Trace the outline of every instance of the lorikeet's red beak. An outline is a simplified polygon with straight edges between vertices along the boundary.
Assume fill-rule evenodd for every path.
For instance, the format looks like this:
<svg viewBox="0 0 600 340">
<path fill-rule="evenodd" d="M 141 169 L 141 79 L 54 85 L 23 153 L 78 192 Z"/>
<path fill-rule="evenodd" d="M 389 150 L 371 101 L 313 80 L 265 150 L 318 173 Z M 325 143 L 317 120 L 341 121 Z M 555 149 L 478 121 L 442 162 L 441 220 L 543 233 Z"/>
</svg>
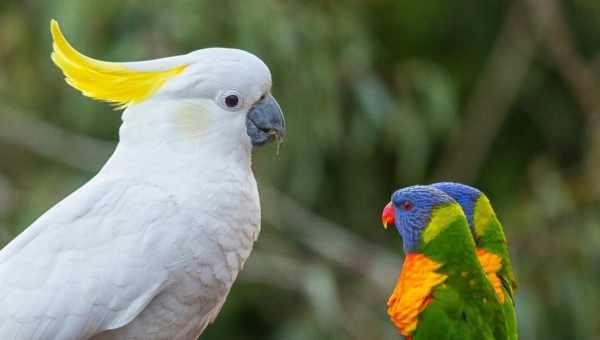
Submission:
<svg viewBox="0 0 600 340">
<path fill-rule="evenodd" d="M 386 230 L 389 224 L 394 224 L 395 222 L 395 213 L 394 208 L 391 202 L 389 202 L 385 207 L 383 210 L 381 218 L 382 220 L 382 224 Z"/>
</svg>

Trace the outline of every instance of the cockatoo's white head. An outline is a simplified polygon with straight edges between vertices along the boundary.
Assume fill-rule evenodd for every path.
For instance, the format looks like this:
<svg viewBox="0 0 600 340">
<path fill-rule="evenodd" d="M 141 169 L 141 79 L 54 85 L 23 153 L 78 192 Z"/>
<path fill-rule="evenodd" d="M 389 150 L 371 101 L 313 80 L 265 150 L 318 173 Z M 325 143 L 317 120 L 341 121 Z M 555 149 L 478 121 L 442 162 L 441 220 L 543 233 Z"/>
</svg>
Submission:
<svg viewBox="0 0 600 340">
<path fill-rule="evenodd" d="M 281 140 L 285 134 L 285 125 L 282 112 L 277 102 L 271 95 L 271 75 L 269 69 L 257 56 L 241 50 L 222 48 L 209 48 L 195 51 L 184 55 L 147 61 L 118 63 L 101 61 L 87 57 L 75 50 L 62 35 L 58 24 L 54 19 L 51 23 L 53 46 L 52 60 L 63 72 L 68 83 L 88 97 L 112 103 L 125 110 L 123 116 L 124 124 L 121 130 L 121 142 L 148 144 L 157 140 L 169 143 L 196 145 L 202 138 L 236 139 L 234 143 L 261 145 L 274 140 Z"/>
</svg>

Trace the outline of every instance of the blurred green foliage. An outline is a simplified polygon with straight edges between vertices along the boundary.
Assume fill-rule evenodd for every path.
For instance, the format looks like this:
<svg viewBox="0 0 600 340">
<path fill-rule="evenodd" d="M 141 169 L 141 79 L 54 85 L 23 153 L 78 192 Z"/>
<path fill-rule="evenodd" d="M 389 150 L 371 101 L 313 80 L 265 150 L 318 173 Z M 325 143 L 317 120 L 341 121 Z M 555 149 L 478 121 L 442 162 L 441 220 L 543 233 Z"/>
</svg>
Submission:
<svg viewBox="0 0 600 340">
<path fill-rule="evenodd" d="M 37 148 L 48 142 L 42 130 L 30 129 L 31 134 L 19 135 L 7 122 L 26 117 L 28 122 L 48 123 L 61 131 L 116 143 L 120 118 L 107 104 L 92 102 L 67 86 L 50 60 L 49 20 L 56 17 L 71 42 L 84 53 L 107 61 L 138 60 L 179 54 L 210 46 L 238 47 L 256 53 L 270 66 L 274 80 L 273 92 L 285 110 L 290 134 L 278 157 L 271 147 L 256 151 L 254 164 L 260 187 L 271 187 L 295 204 L 283 218 L 267 218 L 256 250 L 215 324 L 209 327 L 202 339 L 395 339 L 400 338 L 386 318 L 385 303 L 400 267 L 399 260 L 378 273 L 380 280 L 387 283 L 385 292 L 360 274 L 380 265 L 366 260 L 373 250 L 368 247 L 353 249 L 355 271 L 326 247 L 354 236 L 400 256 L 401 240 L 394 232 L 383 232 L 377 215 L 397 187 L 443 179 L 463 180 L 478 186 L 491 197 L 505 226 L 519 282 L 517 305 L 522 339 L 600 339 L 600 161 L 598 89 L 596 80 L 600 75 L 600 2 L 595 0 L 547 1 L 409 1 L 399 0 L 343 1 L 165 1 L 152 0 L 58 1 L 2 0 L 0 8 L 0 245 L 9 241 L 49 207 L 94 175 L 83 166 L 75 166 Z M 322 233 L 309 220 L 292 215 L 295 208 L 345 233 Z M 263 214 L 274 217 L 282 209 L 280 201 L 263 197 Z M 58 150 L 65 155 L 74 152 L 76 145 L 62 145 Z M 76 155 L 94 159 L 99 167 L 105 154 Z M 545 27 L 539 22 L 546 10 L 552 12 Z"/>
</svg>

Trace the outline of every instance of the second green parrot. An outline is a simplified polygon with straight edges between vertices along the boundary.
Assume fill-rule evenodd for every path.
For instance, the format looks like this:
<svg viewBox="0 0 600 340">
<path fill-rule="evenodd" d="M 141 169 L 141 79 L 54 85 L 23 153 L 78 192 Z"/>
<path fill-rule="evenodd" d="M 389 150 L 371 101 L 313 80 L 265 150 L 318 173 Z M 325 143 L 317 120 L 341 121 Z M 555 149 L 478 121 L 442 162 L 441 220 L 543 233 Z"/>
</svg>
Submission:
<svg viewBox="0 0 600 340">
<path fill-rule="evenodd" d="M 384 226 L 393 223 L 403 239 L 405 259 L 397 284 L 388 302 L 388 314 L 405 338 L 411 340 L 503 340 L 508 339 L 505 315 L 494 290 L 476 256 L 475 245 L 469 229 L 467 219 L 461 207 L 453 198 L 441 191 L 429 186 L 413 186 L 396 191 L 382 214 Z"/>
<path fill-rule="evenodd" d="M 514 294 L 516 287 L 516 281 L 513 272 L 506 238 L 502 227 L 486 195 L 476 188 L 464 184 L 449 182 L 441 182 L 430 185 L 433 187 L 446 193 L 460 204 L 466 216 L 477 247 L 476 251 L 480 262 L 489 280 L 493 285 L 499 300 L 505 312 L 509 339 L 514 340 L 518 339 L 516 316 L 514 302 Z"/>
</svg>

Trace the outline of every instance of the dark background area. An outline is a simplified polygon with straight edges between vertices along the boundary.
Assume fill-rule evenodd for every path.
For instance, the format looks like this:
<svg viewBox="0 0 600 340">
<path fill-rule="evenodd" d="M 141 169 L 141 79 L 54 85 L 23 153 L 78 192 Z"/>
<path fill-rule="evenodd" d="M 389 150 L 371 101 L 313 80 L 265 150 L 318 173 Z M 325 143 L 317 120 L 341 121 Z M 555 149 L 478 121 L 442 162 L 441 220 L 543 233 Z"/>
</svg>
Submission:
<svg viewBox="0 0 600 340">
<path fill-rule="evenodd" d="M 117 141 L 120 114 L 105 104 L 91 101 L 69 87 L 51 61 L 50 18 L 58 19 L 67 38 L 82 52 L 105 61 L 130 61 L 175 55 L 210 46 L 238 47 L 258 55 L 270 66 L 274 79 L 273 92 L 285 111 L 290 134 L 277 156 L 275 145 L 257 151 L 253 159 L 262 199 L 263 231 L 253 253 L 216 322 L 201 339 L 399 339 L 398 334 L 386 317 L 386 302 L 402 263 L 401 239 L 394 230 L 383 231 L 378 214 L 397 187 L 445 179 L 475 184 L 489 195 L 505 227 L 519 284 L 517 303 L 521 339 L 600 339 L 600 7 L 598 0 L 432 1 L 377 0 L 365 1 L 169 1 L 114 0 L 100 1 L 0 1 L 0 245 L 8 242 L 47 209 L 88 180 L 105 161 Z"/>
</svg>

